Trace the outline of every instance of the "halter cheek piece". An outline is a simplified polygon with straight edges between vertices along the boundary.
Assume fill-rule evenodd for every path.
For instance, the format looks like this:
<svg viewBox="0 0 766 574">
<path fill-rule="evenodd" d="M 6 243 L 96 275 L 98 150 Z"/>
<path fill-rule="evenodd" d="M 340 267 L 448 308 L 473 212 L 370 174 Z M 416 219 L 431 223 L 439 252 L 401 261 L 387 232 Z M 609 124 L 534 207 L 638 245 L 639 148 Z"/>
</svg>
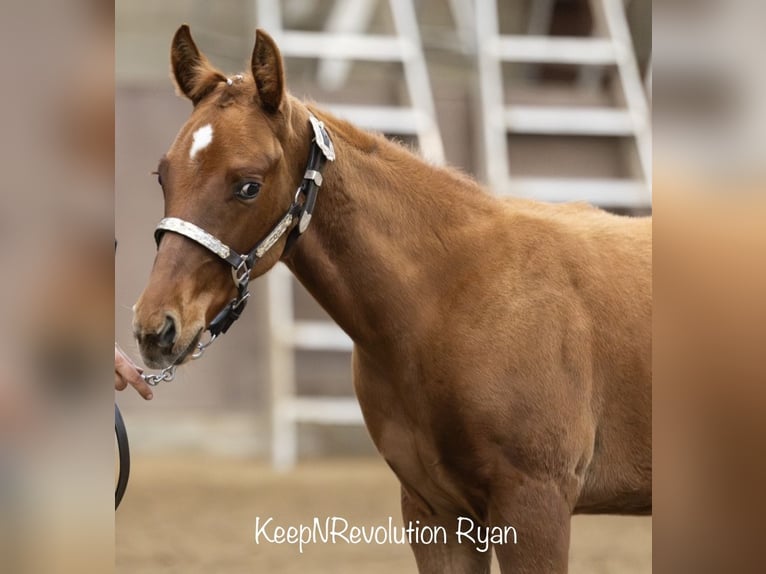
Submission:
<svg viewBox="0 0 766 574">
<path fill-rule="evenodd" d="M 198 243 L 228 263 L 232 268 L 232 275 L 237 291 L 236 297 L 221 310 L 208 327 L 212 337 L 210 342 L 220 334 L 225 333 L 242 314 L 249 296 L 248 287 L 251 272 L 260 259 L 289 231 L 285 252 L 300 235 L 306 231 L 311 219 L 318 191 L 323 182 L 322 169 L 326 161 L 334 161 L 335 157 L 334 147 L 323 123 L 310 113 L 309 120 L 313 130 L 313 138 L 308 161 L 303 179 L 295 194 L 294 200 L 285 214 L 268 234 L 247 253 L 241 254 L 195 224 L 176 217 L 168 217 L 161 220 L 155 230 L 155 240 L 158 247 L 164 232 L 170 231 L 186 237 Z M 200 354 L 207 345 L 201 345 L 196 354 Z"/>
</svg>

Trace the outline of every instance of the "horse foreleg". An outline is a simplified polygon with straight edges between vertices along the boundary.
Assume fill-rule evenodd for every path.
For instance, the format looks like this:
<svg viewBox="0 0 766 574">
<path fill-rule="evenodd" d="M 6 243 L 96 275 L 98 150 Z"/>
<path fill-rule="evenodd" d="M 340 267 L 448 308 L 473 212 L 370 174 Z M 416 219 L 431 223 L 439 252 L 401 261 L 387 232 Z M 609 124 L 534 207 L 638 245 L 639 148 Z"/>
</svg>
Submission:
<svg viewBox="0 0 766 574">
<path fill-rule="evenodd" d="M 507 483 L 493 495 L 490 507 L 489 523 L 498 531 L 511 527 L 515 530 L 515 539 L 507 535 L 502 544 L 495 544 L 494 548 L 502 574 L 567 574 L 571 511 L 566 498 L 556 483 L 524 477 Z"/>
<path fill-rule="evenodd" d="M 437 540 L 427 544 L 423 543 L 412 542 L 411 547 L 415 557 L 419 574 L 490 574 L 491 551 L 478 552 L 471 545 L 461 544 L 454 537 L 456 518 L 452 515 L 435 515 L 424 513 L 408 496 L 404 488 L 402 488 L 401 495 L 402 512 L 405 525 L 419 523 L 419 527 L 428 526 L 434 529 L 441 526 L 447 534 L 445 541 Z"/>
</svg>

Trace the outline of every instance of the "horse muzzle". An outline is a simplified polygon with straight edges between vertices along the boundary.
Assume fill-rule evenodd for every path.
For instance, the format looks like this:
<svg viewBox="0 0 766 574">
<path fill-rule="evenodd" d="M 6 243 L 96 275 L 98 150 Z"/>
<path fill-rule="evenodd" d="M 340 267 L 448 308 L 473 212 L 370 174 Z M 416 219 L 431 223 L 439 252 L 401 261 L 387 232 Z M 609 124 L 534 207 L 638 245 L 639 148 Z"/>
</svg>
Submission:
<svg viewBox="0 0 766 574">
<path fill-rule="evenodd" d="M 160 369 L 173 365 L 179 365 L 186 361 L 194 352 L 201 337 L 203 326 L 186 330 L 177 317 L 172 313 L 165 313 L 162 317 L 151 322 L 148 327 L 144 327 L 141 321 L 137 319 L 134 322 L 134 335 L 138 344 L 143 362 L 151 369 Z"/>
</svg>

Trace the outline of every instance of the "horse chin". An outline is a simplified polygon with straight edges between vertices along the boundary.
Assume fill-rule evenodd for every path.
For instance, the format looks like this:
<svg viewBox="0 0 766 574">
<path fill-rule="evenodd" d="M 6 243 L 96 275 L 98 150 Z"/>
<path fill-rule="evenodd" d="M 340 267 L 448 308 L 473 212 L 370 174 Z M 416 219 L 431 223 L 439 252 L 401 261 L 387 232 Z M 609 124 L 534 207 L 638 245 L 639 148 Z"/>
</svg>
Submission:
<svg viewBox="0 0 766 574">
<path fill-rule="evenodd" d="M 166 368 L 174 363 L 172 355 L 162 354 L 153 350 L 147 350 L 143 348 L 140 348 L 140 352 L 142 361 L 147 368 L 157 370 Z"/>
</svg>

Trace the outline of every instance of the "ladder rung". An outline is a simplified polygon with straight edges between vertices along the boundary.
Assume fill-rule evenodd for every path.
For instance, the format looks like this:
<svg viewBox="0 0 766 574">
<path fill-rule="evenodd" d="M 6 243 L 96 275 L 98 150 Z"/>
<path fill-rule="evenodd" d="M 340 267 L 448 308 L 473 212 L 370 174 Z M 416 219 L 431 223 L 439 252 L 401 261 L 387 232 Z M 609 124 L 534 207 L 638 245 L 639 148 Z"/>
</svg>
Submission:
<svg viewBox="0 0 766 574">
<path fill-rule="evenodd" d="M 500 36 L 494 46 L 495 55 L 502 61 L 517 62 L 592 65 L 607 65 L 616 63 L 617 59 L 614 45 L 609 39 L 595 38 L 575 38 L 536 36 Z"/>
<path fill-rule="evenodd" d="M 356 399 L 351 397 L 347 398 L 341 397 L 295 397 L 283 402 L 286 416 L 296 422 L 307 422 L 325 424 L 359 424 L 364 423 L 360 407 Z"/>
<path fill-rule="evenodd" d="M 636 128 L 628 111 L 614 108 L 576 107 L 513 106 L 505 109 L 505 120 L 508 130 L 515 133 L 569 135 L 618 136 L 633 136 Z"/>
<path fill-rule="evenodd" d="M 638 180 L 624 179 L 587 179 L 583 178 L 571 179 L 556 178 L 514 177 L 509 180 L 502 191 L 509 195 L 532 198 L 544 201 L 557 202 L 583 201 L 602 207 L 645 208 L 651 206 L 651 193 L 644 182 Z"/>
<path fill-rule="evenodd" d="M 332 323 L 324 321 L 296 321 L 291 331 L 291 335 L 287 335 L 285 343 L 297 349 L 303 350 L 322 351 L 351 351 L 353 348 L 353 341 L 338 327 Z"/>
<path fill-rule="evenodd" d="M 351 105 L 327 105 L 326 107 L 334 114 L 354 124 L 363 129 L 398 135 L 417 135 L 420 129 L 432 123 L 427 115 L 412 108 L 385 106 Z"/>
<path fill-rule="evenodd" d="M 413 50 L 411 44 L 405 40 L 394 36 L 363 34 L 285 31 L 279 34 L 276 39 L 282 53 L 285 57 L 314 58 L 335 58 L 345 60 L 384 61 L 403 61 L 413 56 Z"/>
</svg>

